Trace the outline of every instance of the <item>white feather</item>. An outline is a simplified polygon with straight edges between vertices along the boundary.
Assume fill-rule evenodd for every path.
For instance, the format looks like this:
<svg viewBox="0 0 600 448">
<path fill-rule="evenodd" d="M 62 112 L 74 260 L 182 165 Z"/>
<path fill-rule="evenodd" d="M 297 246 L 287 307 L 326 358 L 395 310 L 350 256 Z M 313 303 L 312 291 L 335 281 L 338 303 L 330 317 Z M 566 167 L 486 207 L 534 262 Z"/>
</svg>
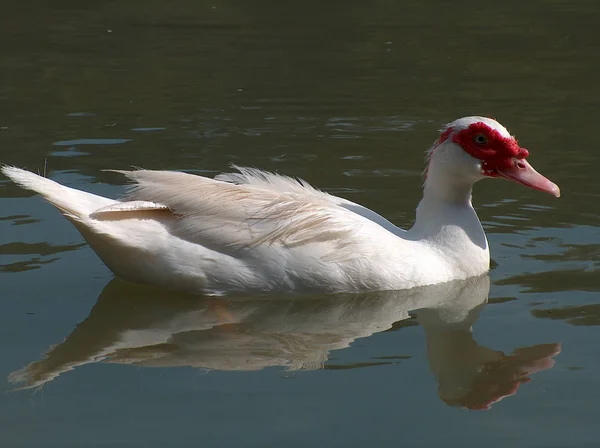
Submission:
<svg viewBox="0 0 600 448">
<path fill-rule="evenodd" d="M 3 167 L 3 173 L 25 188 L 39 192 L 69 218 L 109 268 L 119 276 L 136 282 L 156 284 L 177 289 L 215 294 L 233 291 L 352 291 L 380 289 L 382 285 L 398 283 L 396 258 L 404 258 L 408 268 L 399 277 L 411 287 L 423 281 L 411 277 L 421 255 L 429 252 L 425 246 L 416 251 L 415 243 L 400 248 L 404 242 L 376 222 L 347 208 L 351 203 L 284 177 L 255 170 L 245 172 L 271 180 L 263 183 L 234 184 L 178 172 L 140 170 L 122 173 L 134 181 L 133 189 L 121 202 L 72 189 L 27 171 L 12 167 Z M 391 258 L 386 255 L 390 248 L 399 245 L 398 254 Z M 360 211 L 369 210 L 356 205 Z"/>
</svg>

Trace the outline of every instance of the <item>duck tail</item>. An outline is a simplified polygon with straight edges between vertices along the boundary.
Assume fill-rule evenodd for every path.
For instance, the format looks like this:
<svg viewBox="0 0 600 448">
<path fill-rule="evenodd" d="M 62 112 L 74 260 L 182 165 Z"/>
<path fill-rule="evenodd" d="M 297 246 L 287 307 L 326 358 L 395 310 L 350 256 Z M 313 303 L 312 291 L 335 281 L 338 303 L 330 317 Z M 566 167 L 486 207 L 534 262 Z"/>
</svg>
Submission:
<svg viewBox="0 0 600 448">
<path fill-rule="evenodd" d="M 67 187 L 49 179 L 29 171 L 11 166 L 4 166 L 0 168 L 1 172 L 22 188 L 33 191 L 41 195 L 49 202 L 59 209 L 63 215 L 70 219 L 79 221 L 88 216 L 96 210 L 114 203 L 115 201 L 104 197 Z"/>
</svg>

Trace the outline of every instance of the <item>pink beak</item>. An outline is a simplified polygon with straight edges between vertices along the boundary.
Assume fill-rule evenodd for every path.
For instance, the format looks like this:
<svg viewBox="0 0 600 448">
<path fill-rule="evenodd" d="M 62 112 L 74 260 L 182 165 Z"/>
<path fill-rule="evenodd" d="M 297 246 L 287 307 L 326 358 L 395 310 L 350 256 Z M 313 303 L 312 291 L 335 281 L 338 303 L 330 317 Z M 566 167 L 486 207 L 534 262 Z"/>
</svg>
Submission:
<svg viewBox="0 0 600 448">
<path fill-rule="evenodd" d="M 549 193 L 556 197 L 560 197 L 560 188 L 548 179 L 539 173 L 524 159 L 513 159 L 513 164 L 511 167 L 497 170 L 498 174 L 503 177 L 526 186 L 532 189 Z"/>
</svg>

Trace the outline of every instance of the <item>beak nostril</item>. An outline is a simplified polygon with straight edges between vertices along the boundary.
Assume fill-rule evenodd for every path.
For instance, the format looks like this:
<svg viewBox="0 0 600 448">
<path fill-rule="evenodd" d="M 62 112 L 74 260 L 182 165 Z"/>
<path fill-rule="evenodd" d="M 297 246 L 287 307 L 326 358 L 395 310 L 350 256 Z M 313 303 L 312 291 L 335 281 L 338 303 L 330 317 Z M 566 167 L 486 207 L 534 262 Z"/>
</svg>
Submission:
<svg viewBox="0 0 600 448">
<path fill-rule="evenodd" d="M 516 164 L 517 168 L 521 169 L 525 169 L 526 167 L 524 163 L 522 162 L 517 162 Z"/>
</svg>

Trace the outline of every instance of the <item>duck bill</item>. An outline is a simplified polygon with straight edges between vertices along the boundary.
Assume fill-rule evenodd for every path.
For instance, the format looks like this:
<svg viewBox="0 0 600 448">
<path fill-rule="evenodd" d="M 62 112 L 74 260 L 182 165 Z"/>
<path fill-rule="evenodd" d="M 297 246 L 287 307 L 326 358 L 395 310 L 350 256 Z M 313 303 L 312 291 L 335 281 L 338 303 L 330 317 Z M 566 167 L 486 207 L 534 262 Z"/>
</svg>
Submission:
<svg viewBox="0 0 600 448">
<path fill-rule="evenodd" d="M 514 159 L 514 162 L 511 167 L 503 169 L 498 169 L 497 171 L 500 176 L 512 181 L 519 183 L 532 189 L 549 193 L 556 197 L 560 197 L 560 188 L 544 176 L 539 173 L 524 159 Z"/>
</svg>

